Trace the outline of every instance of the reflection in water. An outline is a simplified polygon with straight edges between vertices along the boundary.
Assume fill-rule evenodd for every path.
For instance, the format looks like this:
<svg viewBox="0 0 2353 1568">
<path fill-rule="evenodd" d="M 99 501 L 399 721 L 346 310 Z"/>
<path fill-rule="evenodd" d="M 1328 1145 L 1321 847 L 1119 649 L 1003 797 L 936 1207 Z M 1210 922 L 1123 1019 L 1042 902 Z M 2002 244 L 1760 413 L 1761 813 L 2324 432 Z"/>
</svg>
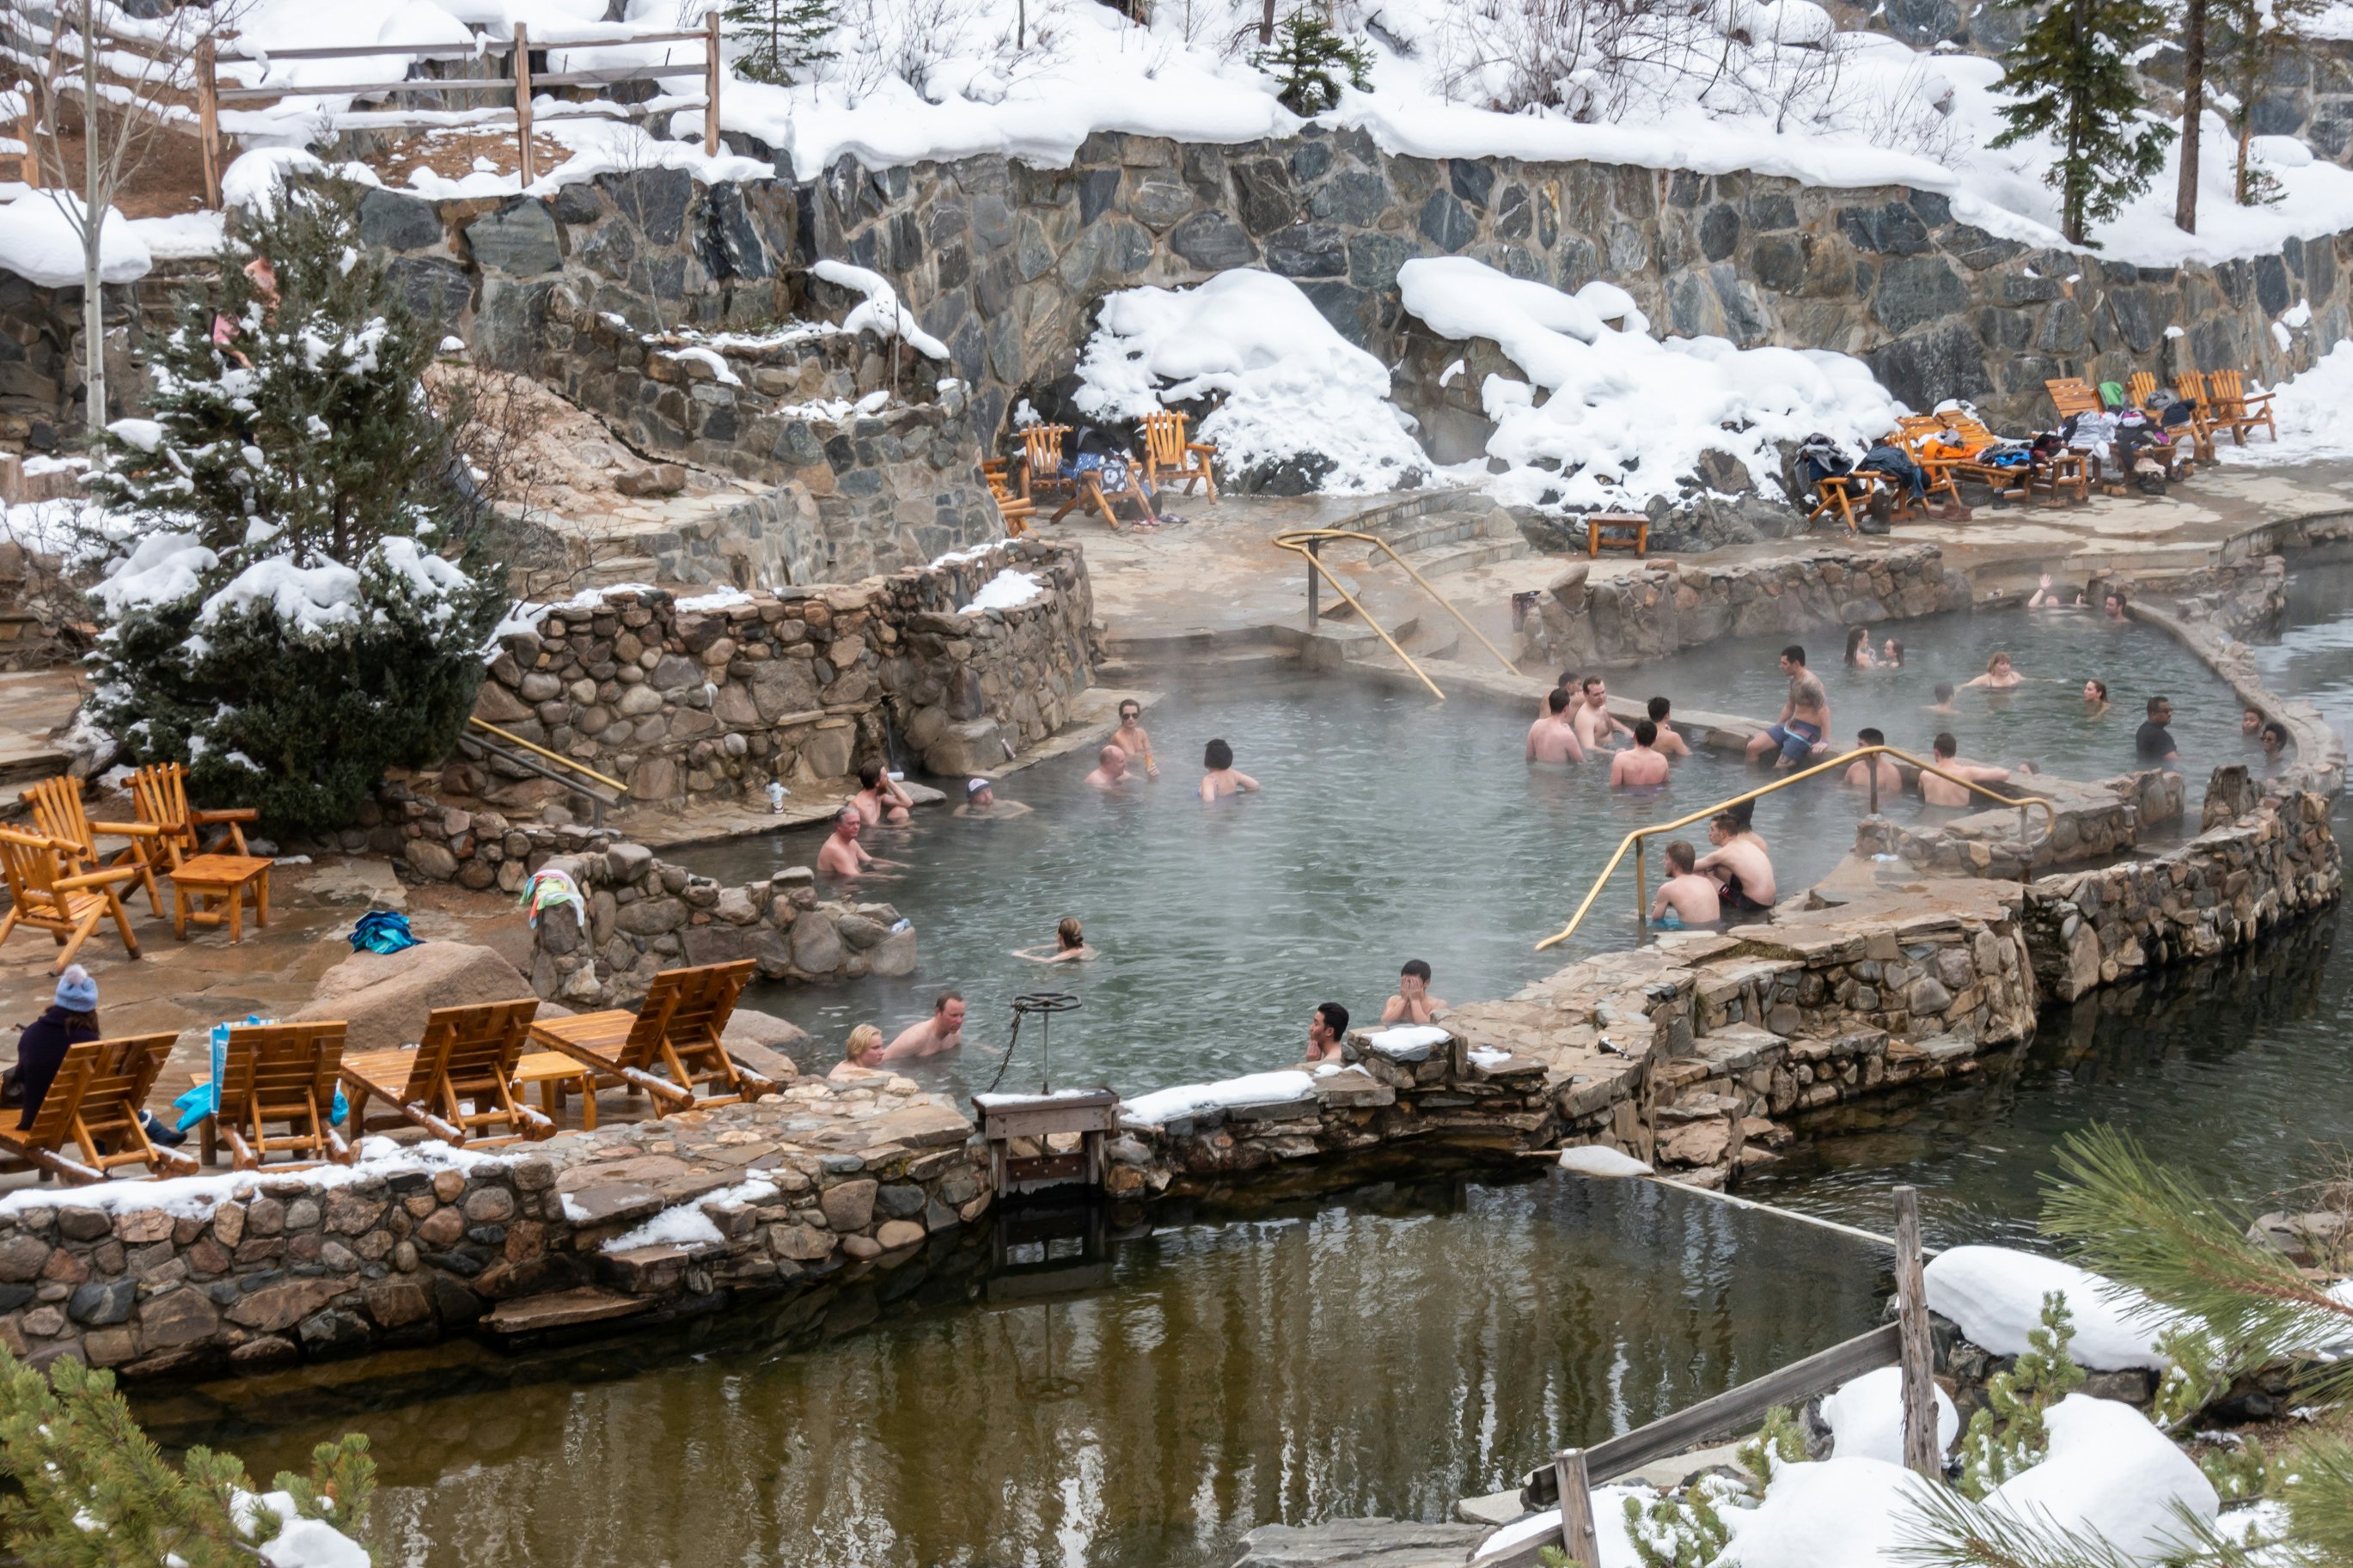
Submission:
<svg viewBox="0 0 2353 1568">
<path fill-rule="evenodd" d="M 256 1431 L 234 1410 L 176 1396 L 142 1409 L 165 1440 L 227 1442 L 261 1475 L 349 1426 L 370 1433 L 384 1473 L 378 1513 L 392 1560 L 458 1564 L 661 1563 L 1222 1564 L 1237 1534 L 1260 1522 L 1364 1514 L 1443 1519 L 1460 1496 L 1507 1486 L 1556 1446 L 1626 1429 L 1872 1326 L 1878 1316 L 1884 1261 L 1871 1246 L 1663 1187 L 1554 1175 L 1503 1187 L 1463 1179 L 1361 1189 L 1335 1204 L 1301 1204 L 1155 1230 L 1110 1247 L 1110 1286 L 1101 1289 L 1084 1244 L 1017 1247 L 1028 1271 L 992 1279 L 969 1246 L 903 1285 L 895 1275 L 802 1310 L 807 1321 L 728 1325 L 674 1342 L 658 1367 L 645 1341 L 578 1357 L 448 1367 L 421 1377 L 407 1404 L 356 1409 L 316 1376 L 218 1391 L 259 1405 Z M 991 1298 L 1051 1289 L 1055 1268 L 1077 1270 L 1082 1294 L 995 1306 Z"/>
</svg>

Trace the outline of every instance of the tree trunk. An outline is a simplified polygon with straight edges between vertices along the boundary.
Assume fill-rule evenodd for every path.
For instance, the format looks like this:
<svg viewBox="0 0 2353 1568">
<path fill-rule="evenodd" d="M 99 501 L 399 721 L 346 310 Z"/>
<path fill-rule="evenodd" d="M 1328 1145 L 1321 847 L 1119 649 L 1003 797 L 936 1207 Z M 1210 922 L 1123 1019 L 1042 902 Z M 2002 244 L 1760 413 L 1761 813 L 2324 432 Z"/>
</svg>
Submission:
<svg viewBox="0 0 2353 1568">
<path fill-rule="evenodd" d="M 2235 196 L 2239 205 L 2253 205 L 2249 179 L 2252 130 L 2251 105 L 2242 100 L 2238 117 L 2235 185 Z"/>
<path fill-rule="evenodd" d="M 82 0 L 80 18 L 83 77 L 84 186 L 82 192 L 84 255 L 85 421 L 87 430 L 93 434 L 108 422 L 104 362 L 102 286 L 100 277 L 101 236 L 111 192 L 101 189 L 100 121 L 99 114 L 97 37 L 93 0 Z"/>
<path fill-rule="evenodd" d="M 2196 233 L 2196 225 L 2206 47 L 2207 0 L 2187 0 L 2183 37 L 2184 68 L 2180 163 L 2175 222 L 2183 232 Z"/>
<path fill-rule="evenodd" d="M 1264 0 L 1262 14 L 1259 30 L 1259 41 L 1262 47 L 1269 47 L 1273 43 L 1276 16 L 1276 0 Z"/>
</svg>

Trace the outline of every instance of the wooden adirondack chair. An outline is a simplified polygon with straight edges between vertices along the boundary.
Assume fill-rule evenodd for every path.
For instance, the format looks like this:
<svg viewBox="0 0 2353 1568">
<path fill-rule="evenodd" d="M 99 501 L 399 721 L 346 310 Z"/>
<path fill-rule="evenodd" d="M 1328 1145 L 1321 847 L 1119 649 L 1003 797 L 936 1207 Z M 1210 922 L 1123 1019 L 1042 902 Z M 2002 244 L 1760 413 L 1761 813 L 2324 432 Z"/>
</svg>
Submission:
<svg viewBox="0 0 2353 1568">
<path fill-rule="evenodd" d="M 356 1159 L 356 1150 L 334 1131 L 332 1118 L 347 1023 L 332 1021 L 241 1026 L 231 1029 L 226 1049 L 217 1108 L 205 1143 L 209 1152 L 215 1133 L 228 1142 L 237 1169 L 256 1170 L 274 1152 L 348 1164 Z M 267 1130 L 269 1123 L 281 1123 L 287 1131 L 275 1136 Z"/>
<path fill-rule="evenodd" d="M 1181 479 L 1188 496 L 1196 481 L 1207 484 L 1206 498 L 1215 501 L 1219 491 L 1210 462 L 1219 451 L 1215 444 L 1187 441 L 1187 416 L 1177 412 L 1166 410 L 1144 415 L 1141 421 L 1145 476 L 1155 486 Z"/>
<path fill-rule="evenodd" d="M 1030 498 L 1043 492 L 1065 496 L 1064 503 L 1050 516 L 1049 522 L 1058 522 L 1082 503 L 1097 512 L 1115 532 L 1122 525 L 1096 472 L 1089 471 L 1067 477 L 1062 472 L 1069 426 L 1039 425 L 1023 428 L 1023 494 Z M 1132 473 L 1127 492 L 1148 515 L 1150 505 Z"/>
<path fill-rule="evenodd" d="M 198 855 L 221 853 L 225 846 L 233 845 L 236 856 L 248 855 L 242 825 L 257 821 L 258 813 L 254 808 L 191 809 L 185 792 L 185 769 L 174 763 L 144 766 L 132 774 L 132 790 L 140 822 L 158 828 L 157 842 L 164 855 L 157 862 L 168 870 Z M 201 842 L 202 830 L 215 826 L 222 829 L 208 845 Z"/>
<path fill-rule="evenodd" d="M 636 1012 L 618 1009 L 534 1022 L 530 1032 L 533 1043 L 569 1056 L 593 1070 L 596 1088 L 617 1084 L 649 1092 L 662 1110 L 687 1110 L 754 1099 L 774 1088 L 767 1079 L 733 1060 L 721 1044 L 721 1034 L 754 968 L 751 960 L 659 973 Z M 695 1089 L 704 1084 L 723 1091 L 699 1098 Z M 667 1080 L 652 1074 L 657 1064 L 669 1072 Z"/>
<path fill-rule="evenodd" d="M 1029 521 L 1036 510 L 1036 501 L 1016 491 L 1008 459 L 989 458 L 981 463 L 982 472 L 1005 525 L 1008 538 L 1033 531 Z"/>
<path fill-rule="evenodd" d="M 1858 505 L 1865 504 L 1873 486 L 1880 481 L 1870 472 L 1852 472 L 1826 476 L 1816 483 L 1817 504 L 1807 515 L 1809 526 L 1830 512 L 1841 518 L 1849 533 L 1856 532 L 1855 511 Z"/>
<path fill-rule="evenodd" d="M 0 944 L 21 924 L 49 932 L 60 947 L 52 972 L 63 972 L 102 918 L 112 917 L 129 957 L 139 957 L 139 947 L 132 932 L 116 885 L 138 879 L 142 868 L 132 866 L 76 873 L 73 869 L 78 845 L 16 829 L 0 827 L 0 867 L 14 905 L 0 921 Z"/>
<path fill-rule="evenodd" d="M 2262 392 L 2250 396 L 2245 391 L 2242 374 L 2235 370 L 2207 373 L 2208 404 L 2211 422 L 2215 428 L 2228 428 L 2236 445 L 2244 445 L 2246 432 L 2259 426 L 2264 428 L 2273 440 L 2277 440 L 2275 420 L 2269 405 L 2274 395 Z"/>
<path fill-rule="evenodd" d="M 79 781 L 63 775 L 28 785 L 25 794 L 40 833 L 52 839 L 79 846 L 70 869 L 76 873 L 118 867 L 133 868 L 150 900 L 152 911 L 160 917 L 164 912 L 153 868 L 160 852 L 156 841 L 162 830 L 149 823 L 93 822 L 86 814 Z M 109 858 L 96 842 L 100 836 L 125 839 L 125 847 Z"/>
<path fill-rule="evenodd" d="M 112 1169 L 130 1164 L 142 1164 L 151 1174 L 193 1174 L 199 1169 L 195 1158 L 153 1144 L 139 1116 L 177 1037 L 170 1033 L 77 1043 L 69 1049 L 29 1130 L 0 1129 L 0 1170 L 36 1169 L 75 1184 L 103 1182 Z M 61 1152 L 69 1139 L 79 1149 L 79 1160 Z"/>
<path fill-rule="evenodd" d="M 422 1040 L 416 1047 L 343 1057 L 339 1072 L 351 1107 L 347 1128 L 354 1139 L 371 1131 L 414 1125 L 453 1145 L 545 1139 L 557 1131 L 552 1120 L 522 1105 L 514 1093 L 515 1070 L 539 1004 L 535 997 L 513 1001 L 437 1009 L 430 1013 Z M 383 1100 L 391 1110 L 371 1121 L 365 1113 L 371 1098 Z M 485 1140 L 475 1135 L 485 1128 L 496 1134 Z"/>
<path fill-rule="evenodd" d="M 2046 379 L 2046 390 L 2061 420 L 2079 413 L 2101 411 L 2103 405 L 2097 390 L 2083 378 Z"/>
</svg>

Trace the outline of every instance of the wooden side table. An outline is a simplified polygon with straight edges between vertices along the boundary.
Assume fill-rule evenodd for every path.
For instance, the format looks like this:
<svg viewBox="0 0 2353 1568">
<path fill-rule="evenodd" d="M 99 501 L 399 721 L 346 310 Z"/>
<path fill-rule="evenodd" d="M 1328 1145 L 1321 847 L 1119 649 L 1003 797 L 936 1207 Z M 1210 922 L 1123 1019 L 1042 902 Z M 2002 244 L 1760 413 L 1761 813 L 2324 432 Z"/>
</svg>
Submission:
<svg viewBox="0 0 2353 1568">
<path fill-rule="evenodd" d="M 248 897 L 252 900 L 256 926 L 267 926 L 269 916 L 269 875 L 272 863 L 269 858 L 213 853 L 188 858 L 169 873 L 174 888 L 174 927 L 177 939 L 186 940 L 190 923 L 211 926 L 227 925 L 232 943 L 241 942 L 243 905 Z"/>
<path fill-rule="evenodd" d="M 1597 557 L 1603 548 L 1631 550 L 1640 559 L 1647 557 L 1647 537 L 1650 520 L 1646 513 L 1586 513 L 1588 557 Z"/>
<path fill-rule="evenodd" d="M 517 1062 L 513 1082 L 518 1089 L 526 1089 L 533 1084 L 539 1085 L 542 1108 L 551 1121 L 560 1122 L 564 1096 L 568 1092 L 578 1091 L 583 1102 L 582 1131 L 595 1131 L 597 1126 L 597 1102 L 593 1069 L 562 1052 L 545 1051 L 524 1054 Z"/>
</svg>

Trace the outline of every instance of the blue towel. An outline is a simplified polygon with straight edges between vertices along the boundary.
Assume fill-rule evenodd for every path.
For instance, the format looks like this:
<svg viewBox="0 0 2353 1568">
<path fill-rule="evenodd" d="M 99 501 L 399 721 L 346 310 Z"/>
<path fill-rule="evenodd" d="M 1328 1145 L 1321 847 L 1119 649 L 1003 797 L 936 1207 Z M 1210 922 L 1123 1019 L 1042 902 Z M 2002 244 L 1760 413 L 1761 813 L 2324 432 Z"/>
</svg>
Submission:
<svg viewBox="0 0 2353 1568">
<path fill-rule="evenodd" d="M 391 954 L 421 943 L 411 932 L 406 918 L 396 911 L 372 910 L 360 918 L 348 939 L 354 952 L 365 951 L 382 954 Z"/>
</svg>

